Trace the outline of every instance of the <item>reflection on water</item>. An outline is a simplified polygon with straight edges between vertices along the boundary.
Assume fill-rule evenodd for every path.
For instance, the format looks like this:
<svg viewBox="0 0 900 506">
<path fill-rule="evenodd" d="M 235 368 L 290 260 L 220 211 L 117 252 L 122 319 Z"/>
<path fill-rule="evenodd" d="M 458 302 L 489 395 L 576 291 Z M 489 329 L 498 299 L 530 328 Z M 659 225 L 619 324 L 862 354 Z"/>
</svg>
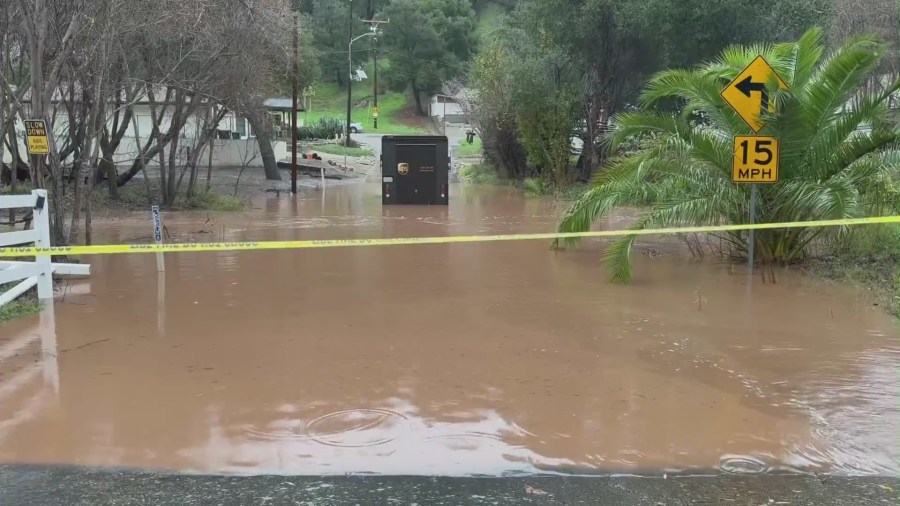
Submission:
<svg viewBox="0 0 900 506">
<path fill-rule="evenodd" d="M 46 304 L 35 321 L 14 335 L 5 336 L 0 341 L 0 404 L 3 408 L 4 416 L 0 416 L 0 441 L 8 437 L 20 425 L 26 423 L 37 416 L 58 398 L 60 386 L 57 341 L 54 305 Z"/>
<path fill-rule="evenodd" d="M 300 416 L 309 408 L 286 405 L 275 408 L 268 426 L 261 430 L 253 426 L 227 428 L 222 426 L 220 413 L 209 413 L 207 437 L 197 445 L 179 452 L 193 468 L 233 473 L 327 474 L 343 473 L 425 474 L 434 475 L 491 474 L 503 470 L 507 472 L 533 472 L 537 466 L 550 467 L 572 464 L 567 460 L 546 458 L 514 442 L 522 439 L 528 432 L 505 420 L 495 411 L 482 410 L 445 413 L 445 420 L 423 417 L 416 406 L 401 398 L 390 398 L 377 402 L 385 408 L 359 408 L 330 412 L 305 421 Z"/>
<path fill-rule="evenodd" d="M 607 284 L 598 260 L 603 241 L 588 241 L 576 251 L 553 252 L 545 242 L 459 244 L 318 250 L 166 254 L 166 272 L 158 275 L 153 255 L 93 256 L 90 293 L 70 293 L 55 306 L 55 334 L 47 316 L 19 321 L 0 329 L 0 462 L 51 462 L 238 473 L 311 473 L 490 474 L 562 470 L 569 472 L 651 472 L 703 468 L 750 474 L 768 470 L 900 474 L 900 424 L 897 329 L 893 320 L 852 291 L 783 271 L 777 285 L 756 284 L 748 296 L 746 277 L 717 264 L 691 262 L 671 238 L 650 238 L 635 248 L 636 280 L 626 287 Z M 167 216 L 167 229 L 179 240 L 279 240 L 521 233 L 552 230 L 563 204 L 523 197 L 511 189 L 460 188 L 449 207 L 382 207 L 375 187 L 343 187 L 298 198 L 267 196 L 248 214 Z M 140 213 L 100 224 L 97 236 L 108 242 L 130 241 L 149 235 L 149 218 Z M 622 214 L 600 225 L 607 228 L 625 228 L 631 217 Z M 55 338 L 61 352 L 49 353 Z"/>
</svg>

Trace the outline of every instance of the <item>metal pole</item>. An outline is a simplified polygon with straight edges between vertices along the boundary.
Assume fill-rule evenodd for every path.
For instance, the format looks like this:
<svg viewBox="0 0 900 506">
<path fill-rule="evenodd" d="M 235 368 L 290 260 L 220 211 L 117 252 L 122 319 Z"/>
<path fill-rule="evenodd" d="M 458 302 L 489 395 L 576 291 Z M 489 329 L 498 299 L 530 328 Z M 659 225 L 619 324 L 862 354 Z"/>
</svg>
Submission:
<svg viewBox="0 0 900 506">
<path fill-rule="evenodd" d="M 375 30 L 376 35 L 374 36 L 373 49 L 373 58 L 374 84 L 373 88 L 374 96 L 374 106 L 376 113 L 373 119 L 373 128 L 377 130 L 378 126 L 378 82 L 377 67 L 378 69 L 377 60 L 377 32 Z M 377 30 L 377 24 L 374 28 Z M 370 7 L 371 5 L 371 0 L 370 1 Z"/>
<path fill-rule="evenodd" d="M 352 0 L 348 2 L 349 7 L 348 16 L 348 33 L 348 79 L 347 100 L 346 119 L 345 142 L 345 146 L 349 147 L 350 145 L 351 108 L 352 78 Z"/>
<path fill-rule="evenodd" d="M 291 193 L 296 196 L 297 190 L 297 136 L 298 92 L 299 58 L 298 41 L 298 37 L 299 23 L 298 14 L 295 12 L 293 16 L 293 60 L 292 83 L 292 90 L 291 143 Z"/>
<path fill-rule="evenodd" d="M 750 228 L 749 233 L 748 256 L 748 269 L 751 274 L 754 267 L 755 241 L 755 230 Z M 749 222 L 751 225 L 755 222 L 757 191 L 757 184 L 751 184 L 750 206 L 749 217 Z"/>
<path fill-rule="evenodd" d="M 158 206 L 151 206 L 151 212 L 154 225 L 154 241 L 156 245 L 161 245 L 163 241 L 162 232 L 163 231 L 161 218 L 160 207 Z M 156 252 L 157 271 L 161 273 L 165 271 L 164 253 L 160 252 Z"/>
</svg>

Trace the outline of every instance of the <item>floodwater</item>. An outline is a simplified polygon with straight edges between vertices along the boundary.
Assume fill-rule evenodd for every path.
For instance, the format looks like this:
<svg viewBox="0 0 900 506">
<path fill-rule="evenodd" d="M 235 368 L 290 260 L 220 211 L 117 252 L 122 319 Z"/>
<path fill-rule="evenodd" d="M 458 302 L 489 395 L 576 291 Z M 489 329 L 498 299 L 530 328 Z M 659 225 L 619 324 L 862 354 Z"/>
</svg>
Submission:
<svg viewBox="0 0 900 506">
<path fill-rule="evenodd" d="M 534 472 L 599 473 L 654 473 L 703 470 L 753 473 L 783 471 L 900 475 L 900 384 L 897 322 L 859 292 L 784 270 L 775 284 L 749 283 L 742 271 L 711 261 L 691 262 L 675 242 L 651 239 L 635 251 L 635 281 L 626 287 L 606 283 L 598 257 L 605 243 L 591 240 L 575 250 L 554 253 L 544 241 L 279 251 L 166 254 L 166 273 L 157 275 L 154 255 L 90 256 L 93 273 L 88 281 L 72 281 L 51 311 L 0 328 L 0 462 L 77 464 L 202 472 L 310 474 L 355 473 L 468 475 Z M 562 206 L 501 188 L 457 187 L 450 207 L 381 207 L 377 186 L 349 186 L 300 196 L 261 197 L 252 213 L 223 215 L 189 214 L 167 217 L 166 229 L 177 238 L 202 241 L 393 237 L 552 231 Z M 101 222 L 98 234 L 106 242 L 147 240 L 153 229 L 148 216 L 137 214 Z M 607 228 L 627 226 L 628 216 L 602 223 Z"/>
</svg>

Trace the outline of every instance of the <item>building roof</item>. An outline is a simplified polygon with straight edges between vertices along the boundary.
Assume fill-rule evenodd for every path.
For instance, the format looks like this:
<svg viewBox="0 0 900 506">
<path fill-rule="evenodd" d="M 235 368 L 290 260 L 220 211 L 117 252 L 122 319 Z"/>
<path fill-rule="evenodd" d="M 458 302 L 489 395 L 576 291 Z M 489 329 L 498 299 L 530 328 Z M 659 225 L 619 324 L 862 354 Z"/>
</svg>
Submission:
<svg viewBox="0 0 900 506">
<path fill-rule="evenodd" d="M 292 98 L 269 98 L 265 99 L 263 103 L 266 108 L 271 110 L 288 111 L 292 111 Z M 298 111 L 302 111 L 304 110 L 298 99 Z"/>
</svg>

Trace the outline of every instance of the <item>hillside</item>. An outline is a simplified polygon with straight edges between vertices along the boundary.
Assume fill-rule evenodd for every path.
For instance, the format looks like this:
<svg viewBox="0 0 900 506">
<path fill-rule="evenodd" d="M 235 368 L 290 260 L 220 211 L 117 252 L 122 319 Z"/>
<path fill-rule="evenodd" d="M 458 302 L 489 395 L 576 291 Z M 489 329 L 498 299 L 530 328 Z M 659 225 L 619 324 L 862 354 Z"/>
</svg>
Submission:
<svg viewBox="0 0 900 506">
<path fill-rule="evenodd" d="M 389 58 L 380 56 L 378 64 L 381 79 L 379 83 L 382 92 L 379 96 L 379 111 L 378 130 L 374 129 L 372 110 L 373 104 L 374 67 L 371 58 L 362 65 L 368 76 L 367 80 L 353 82 L 352 90 L 352 122 L 360 122 L 367 133 L 424 133 L 433 127 L 428 118 L 416 114 L 415 102 L 409 90 L 402 92 L 388 90 L 386 83 L 391 71 Z M 347 99 L 345 86 L 339 86 L 331 79 L 325 79 L 315 85 L 315 94 L 311 99 L 311 105 L 308 111 L 301 113 L 301 119 L 307 122 L 314 121 L 321 117 L 335 117 L 343 120 L 346 116 Z M 498 24 L 501 17 L 508 9 L 505 5 L 489 0 L 474 3 L 477 20 L 476 32 L 479 43 Z M 423 96 L 422 100 L 427 101 L 427 97 Z"/>
</svg>

